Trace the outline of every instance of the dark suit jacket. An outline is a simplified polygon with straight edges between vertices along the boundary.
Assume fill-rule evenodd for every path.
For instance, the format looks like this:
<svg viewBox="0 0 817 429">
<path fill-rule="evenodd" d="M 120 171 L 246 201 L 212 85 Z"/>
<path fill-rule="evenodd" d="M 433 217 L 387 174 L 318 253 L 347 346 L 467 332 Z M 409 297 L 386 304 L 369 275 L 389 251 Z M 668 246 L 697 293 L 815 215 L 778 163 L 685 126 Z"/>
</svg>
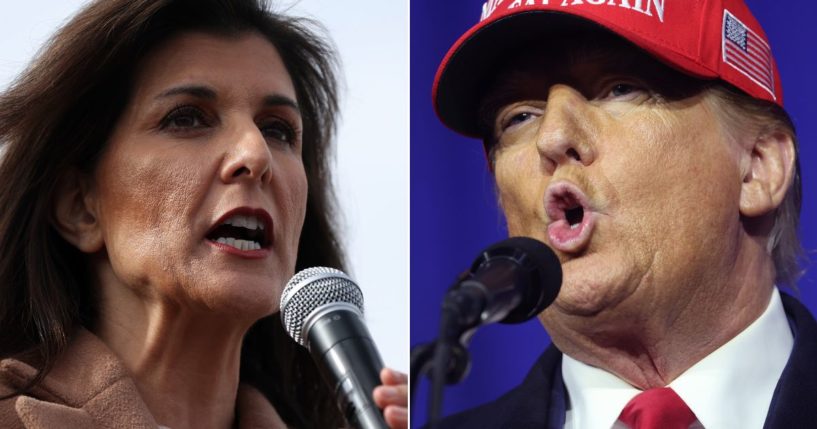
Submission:
<svg viewBox="0 0 817 429">
<path fill-rule="evenodd" d="M 551 429 L 563 429 L 566 410 L 567 394 L 561 375 L 562 352 L 551 345 L 540 357 L 521 385 L 494 401 L 446 418 L 437 427 L 444 429 L 454 428 Z M 764 428 L 777 429 L 817 428 L 817 322 L 803 305 L 788 295 L 781 293 L 782 300 L 794 337 L 794 344 L 791 356 L 776 387 Z"/>
</svg>

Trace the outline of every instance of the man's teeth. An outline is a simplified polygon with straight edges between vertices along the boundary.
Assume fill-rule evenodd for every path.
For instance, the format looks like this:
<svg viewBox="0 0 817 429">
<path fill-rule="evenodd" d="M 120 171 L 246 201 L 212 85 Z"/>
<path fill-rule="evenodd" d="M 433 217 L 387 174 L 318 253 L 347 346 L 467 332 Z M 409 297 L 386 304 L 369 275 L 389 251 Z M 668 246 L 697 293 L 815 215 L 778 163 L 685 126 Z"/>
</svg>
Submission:
<svg viewBox="0 0 817 429">
<path fill-rule="evenodd" d="M 236 215 L 227 219 L 223 224 L 230 225 L 237 227 L 241 227 L 254 230 L 259 229 L 264 230 L 264 223 L 260 221 L 256 216 L 250 216 Z"/>
<path fill-rule="evenodd" d="M 243 240 L 239 239 L 235 239 L 231 237 L 227 238 L 222 237 L 217 239 L 218 243 L 226 244 L 228 245 L 244 251 L 251 250 L 257 250 L 261 249 L 260 243 L 253 241 Z"/>
</svg>

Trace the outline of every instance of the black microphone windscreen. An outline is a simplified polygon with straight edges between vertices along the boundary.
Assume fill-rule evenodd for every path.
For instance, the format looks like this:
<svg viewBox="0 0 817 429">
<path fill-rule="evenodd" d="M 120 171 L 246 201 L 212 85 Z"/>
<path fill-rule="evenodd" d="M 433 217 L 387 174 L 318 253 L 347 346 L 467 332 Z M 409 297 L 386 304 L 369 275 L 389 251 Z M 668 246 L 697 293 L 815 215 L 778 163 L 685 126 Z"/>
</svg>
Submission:
<svg viewBox="0 0 817 429">
<path fill-rule="evenodd" d="M 527 237 L 511 237 L 486 248 L 474 262 L 471 268 L 471 273 L 475 275 L 484 270 L 492 263 L 498 260 L 510 260 L 517 264 L 518 281 L 517 286 L 522 289 L 522 299 L 518 306 L 499 322 L 509 324 L 520 323 L 528 320 L 540 313 L 556 299 L 562 283 L 562 272 L 560 260 L 549 247 L 540 241 Z"/>
</svg>

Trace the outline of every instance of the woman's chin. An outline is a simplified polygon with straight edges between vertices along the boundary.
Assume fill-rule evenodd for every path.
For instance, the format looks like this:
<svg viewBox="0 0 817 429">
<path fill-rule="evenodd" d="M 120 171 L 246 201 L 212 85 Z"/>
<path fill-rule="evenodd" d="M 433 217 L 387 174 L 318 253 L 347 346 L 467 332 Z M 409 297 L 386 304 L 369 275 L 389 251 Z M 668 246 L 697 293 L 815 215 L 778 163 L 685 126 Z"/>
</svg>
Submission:
<svg viewBox="0 0 817 429">
<path fill-rule="evenodd" d="M 231 320 L 252 322 L 278 311 L 280 302 L 281 289 L 272 285 L 271 281 L 252 281 L 252 279 L 242 278 L 241 282 L 235 280 L 208 284 L 197 287 L 189 293 L 190 297 L 194 301 L 201 303 L 206 311 L 218 316 L 229 316 Z"/>
</svg>

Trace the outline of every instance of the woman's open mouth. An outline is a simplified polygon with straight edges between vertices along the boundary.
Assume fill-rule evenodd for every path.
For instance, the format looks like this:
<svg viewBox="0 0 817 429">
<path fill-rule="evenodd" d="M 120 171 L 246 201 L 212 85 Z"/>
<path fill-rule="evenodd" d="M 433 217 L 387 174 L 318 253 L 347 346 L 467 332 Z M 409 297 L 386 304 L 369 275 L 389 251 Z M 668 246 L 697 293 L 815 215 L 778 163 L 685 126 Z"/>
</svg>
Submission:
<svg viewBox="0 0 817 429">
<path fill-rule="evenodd" d="M 567 253 L 577 253 L 583 250 L 589 243 L 595 223 L 595 214 L 590 208 L 589 201 L 586 195 L 576 186 L 568 182 L 557 182 L 548 188 L 545 195 L 545 209 L 550 222 L 546 228 L 551 246 L 560 251 Z"/>
<path fill-rule="evenodd" d="M 268 214 L 263 210 L 237 209 L 229 212 L 207 233 L 206 239 L 219 247 L 244 253 L 257 253 L 270 247 L 271 241 L 271 220 Z"/>
</svg>

